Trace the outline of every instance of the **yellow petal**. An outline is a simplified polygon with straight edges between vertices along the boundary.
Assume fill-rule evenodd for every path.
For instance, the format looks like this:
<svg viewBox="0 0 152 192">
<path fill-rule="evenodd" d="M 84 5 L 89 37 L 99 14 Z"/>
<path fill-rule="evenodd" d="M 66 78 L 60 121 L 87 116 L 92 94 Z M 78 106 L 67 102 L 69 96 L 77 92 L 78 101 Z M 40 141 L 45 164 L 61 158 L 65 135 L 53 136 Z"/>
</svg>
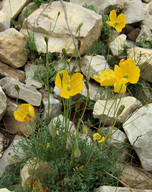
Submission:
<svg viewBox="0 0 152 192">
<path fill-rule="evenodd" d="M 122 94 L 126 92 L 126 85 L 124 84 L 119 83 L 121 82 L 116 82 L 114 85 L 114 92 L 118 93 L 122 93 Z"/>
<path fill-rule="evenodd" d="M 109 26 L 114 27 L 113 23 L 110 21 L 106 21 L 106 22 Z"/>
<path fill-rule="evenodd" d="M 95 133 L 94 135 L 93 133 L 93 140 L 95 141 L 101 139 L 101 135 L 99 133 Z"/>
<path fill-rule="evenodd" d="M 109 86 L 113 85 L 116 81 L 115 74 L 113 70 L 109 69 L 105 70 L 102 70 L 100 73 L 100 77 L 101 81 L 100 82 L 101 86 Z"/>
<path fill-rule="evenodd" d="M 122 22 L 126 22 L 126 16 L 122 13 L 119 15 L 118 16 L 116 19 L 116 20 L 118 23 Z"/>
<path fill-rule="evenodd" d="M 112 10 L 110 13 L 110 18 L 111 22 L 115 21 L 116 19 L 116 15 L 117 17 L 116 12 L 116 10 Z"/>
<path fill-rule="evenodd" d="M 70 81 L 70 85 L 71 83 L 72 87 L 76 87 L 83 79 L 83 75 L 80 73 L 76 73 L 71 77 Z"/>
<path fill-rule="evenodd" d="M 101 83 L 101 80 L 98 79 L 97 75 L 93 75 L 95 81 L 98 81 L 96 82 Z"/>
<path fill-rule="evenodd" d="M 28 108 L 31 118 L 35 117 L 34 108 L 31 104 L 28 104 Z"/>
<path fill-rule="evenodd" d="M 103 137 L 97 142 L 100 143 L 101 143 L 105 141 L 105 137 Z"/>
<path fill-rule="evenodd" d="M 63 89 L 61 88 L 64 87 L 69 81 L 69 76 L 68 71 L 64 70 L 61 71 L 57 73 L 59 74 L 56 75 L 55 84 L 59 89 Z"/>
<path fill-rule="evenodd" d="M 66 89 L 61 89 L 61 94 L 60 92 L 61 96 L 62 97 L 66 99 L 69 99 L 70 97 L 70 93 L 65 90 Z"/>
<path fill-rule="evenodd" d="M 83 90 L 84 86 L 84 84 L 82 80 L 77 86 L 73 87 L 73 89 L 70 94 L 70 96 L 73 96 L 79 93 Z"/>
<path fill-rule="evenodd" d="M 24 118 L 25 118 L 24 114 L 19 111 L 14 111 L 14 116 L 17 121 L 21 122 L 25 122 Z"/>
</svg>

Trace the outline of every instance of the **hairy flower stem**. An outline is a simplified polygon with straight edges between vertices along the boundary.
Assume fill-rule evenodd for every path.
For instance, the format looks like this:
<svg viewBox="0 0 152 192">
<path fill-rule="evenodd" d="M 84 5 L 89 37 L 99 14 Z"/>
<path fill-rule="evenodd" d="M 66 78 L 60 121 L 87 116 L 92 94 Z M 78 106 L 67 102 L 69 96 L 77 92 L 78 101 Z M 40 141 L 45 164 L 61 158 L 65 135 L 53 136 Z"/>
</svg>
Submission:
<svg viewBox="0 0 152 192">
<path fill-rule="evenodd" d="M 49 59 L 48 44 L 48 38 L 46 35 L 45 38 L 44 37 L 46 44 L 46 60 L 47 74 L 47 84 L 48 98 L 48 111 L 47 120 L 47 124 L 49 124 L 49 120 L 50 108 L 50 94 L 49 79 L 49 70 L 50 72 L 49 67 Z"/>
<path fill-rule="evenodd" d="M 88 81 L 85 82 L 85 83 L 87 90 L 87 96 L 85 104 L 84 109 L 82 113 L 81 117 L 78 122 L 76 133 L 75 141 L 72 153 L 71 162 L 71 166 L 72 166 L 74 159 L 74 153 L 76 148 L 78 148 L 78 141 L 79 133 L 80 125 L 81 123 L 86 110 L 89 98 L 89 88 Z"/>
</svg>

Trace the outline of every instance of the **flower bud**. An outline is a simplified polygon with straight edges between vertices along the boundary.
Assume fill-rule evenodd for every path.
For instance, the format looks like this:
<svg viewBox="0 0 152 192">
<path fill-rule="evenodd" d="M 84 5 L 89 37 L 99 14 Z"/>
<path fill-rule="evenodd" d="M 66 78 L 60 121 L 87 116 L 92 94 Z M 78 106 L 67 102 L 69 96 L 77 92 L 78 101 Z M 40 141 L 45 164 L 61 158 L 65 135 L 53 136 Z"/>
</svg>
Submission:
<svg viewBox="0 0 152 192">
<path fill-rule="evenodd" d="M 81 153 L 80 149 L 77 147 L 74 153 L 74 156 L 75 158 L 80 157 Z"/>
<path fill-rule="evenodd" d="M 53 139 L 54 137 L 55 139 L 56 133 L 56 129 L 53 127 L 52 126 L 50 133 Z"/>
<path fill-rule="evenodd" d="M 83 134 L 88 134 L 88 131 L 86 126 L 83 126 L 82 128 Z"/>
</svg>

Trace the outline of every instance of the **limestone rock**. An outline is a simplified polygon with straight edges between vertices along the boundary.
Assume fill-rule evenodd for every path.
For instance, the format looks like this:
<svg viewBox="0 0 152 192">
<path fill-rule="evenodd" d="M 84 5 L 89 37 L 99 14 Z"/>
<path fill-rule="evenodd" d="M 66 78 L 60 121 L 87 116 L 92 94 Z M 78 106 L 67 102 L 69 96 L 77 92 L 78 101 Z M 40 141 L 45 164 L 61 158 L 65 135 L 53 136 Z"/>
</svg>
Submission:
<svg viewBox="0 0 152 192">
<path fill-rule="evenodd" d="M 142 167 L 147 171 L 151 171 L 152 169 L 152 153 L 151 149 L 152 145 L 152 131 L 151 127 L 152 123 L 152 117 L 151 119 L 152 113 L 152 103 L 146 106 L 142 106 L 139 110 L 136 110 L 134 114 L 123 124 L 123 128 L 130 142 L 137 154 L 140 160 Z"/>
<path fill-rule="evenodd" d="M 53 165 L 51 165 L 46 162 L 38 162 L 36 158 L 33 160 L 31 160 L 31 159 L 27 161 L 27 162 L 24 166 L 21 171 L 21 175 L 22 185 L 25 191 L 28 187 L 28 186 L 32 184 L 35 180 L 36 179 L 40 179 L 38 180 L 42 181 L 44 176 L 48 173 L 52 172 L 53 170 Z M 32 176 L 29 172 L 29 170 L 33 171 L 33 175 Z"/>
<path fill-rule="evenodd" d="M 6 109 L 7 103 L 6 105 L 7 100 L 6 96 L 2 89 L 2 87 L 0 87 L 0 120 L 1 120 L 6 110 Z"/>
<path fill-rule="evenodd" d="M 115 8 L 120 7 L 120 9 L 123 9 L 124 7 L 124 2 L 126 1 L 122 0 L 109 0 L 111 1 L 107 0 L 109 1 L 105 0 L 82 0 L 84 1 L 80 0 L 70 0 L 70 2 L 75 3 L 81 5 L 87 4 L 88 5 L 94 5 L 95 9 L 95 10 L 99 11 L 102 10 L 105 14 L 109 13 L 112 9 L 117 9 Z"/>
<path fill-rule="evenodd" d="M 149 14 L 152 15 L 152 0 L 149 4 Z"/>
<path fill-rule="evenodd" d="M 0 86 L 2 86 L 2 88 L 7 95 L 12 98 L 16 98 L 21 99 L 34 106 L 39 106 L 41 103 L 42 96 L 40 92 L 36 90 L 36 88 L 31 86 L 27 86 L 20 82 L 14 79 L 9 77 L 6 77 L 0 80 Z M 19 94 L 15 87 L 17 85 L 19 89 Z"/>
<path fill-rule="evenodd" d="M 132 189 L 128 187 L 118 187 L 106 186 L 102 186 L 100 187 L 94 191 L 97 192 L 132 192 L 130 191 L 137 192 L 152 192 L 152 190 L 146 190 L 148 189 L 143 190 L 137 189 Z"/>
<path fill-rule="evenodd" d="M 149 15 L 149 16 L 145 18 L 142 22 L 142 25 L 145 25 L 149 27 L 151 31 L 152 29 L 152 15 Z"/>
<path fill-rule="evenodd" d="M 140 77 L 145 80 L 149 82 L 152 82 L 152 72 L 151 74 L 152 68 L 152 59 L 151 54 L 152 56 L 152 50 L 144 48 L 137 47 L 133 47 L 135 48 L 128 49 L 128 58 L 130 58 L 134 59 L 139 66 L 141 70 L 141 72 Z"/>
<path fill-rule="evenodd" d="M 0 160 L 0 178 L 4 172 L 6 168 L 6 167 L 10 166 L 15 163 L 17 163 L 17 161 L 14 161 L 13 156 L 16 155 L 20 158 L 24 157 L 24 154 L 21 148 L 18 148 L 18 153 L 16 154 L 13 149 L 12 145 L 16 145 L 17 143 L 21 141 L 21 137 L 19 136 L 15 136 L 15 137 L 11 145 L 4 151 L 3 156 Z"/>
<path fill-rule="evenodd" d="M 144 15 L 144 3 L 140 2 L 142 1 L 135 0 L 133 1 L 126 1 L 125 3 L 125 7 L 123 11 L 124 15 L 125 13 L 126 19 L 126 24 L 130 24 L 139 22 L 140 21 L 144 20 L 145 16 Z"/>
<path fill-rule="evenodd" d="M 22 34 L 13 28 L 12 28 L 5 30 L 6 31 L 0 33 L 0 60 L 7 64 L 8 64 L 16 68 L 18 68 L 24 65 L 27 59 L 27 55 L 25 54 L 24 47 L 25 49 L 27 45 L 27 41 L 23 34 Z"/>
<path fill-rule="evenodd" d="M 50 106 L 49 115 L 49 120 L 50 120 L 58 116 L 61 112 L 61 104 L 59 100 L 55 99 L 53 95 L 51 93 L 50 96 L 50 100 L 49 98 L 50 102 Z M 45 96 L 42 100 L 44 110 L 43 114 L 43 118 L 46 118 L 48 114 L 48 98 L 46 97 Z"/>
<path fill-rule="evenodd" d="M 24 70 L 25 68 L 25 73 L 26 77 L 25 82 L 27 86 L 33 86 L 37 88 L 42 88 L 42 83 L 37 80 L 33 79 L 34 73 L 34 72 L 39 66 L 32 64 L 26 64 Z"/>
<path fill-rule="evenodd" d="M 98 55 L 94 56 L 86 55 L 82 58 L 81 63 L 81 69 L 83 73 L 85 76 L 89 76 L 93 79 L 94 79 L 93 76 L 95 74 L 99 77 L 101 76 L 99 75 L 101 70 L 104 70 L 109 69 L 108 63 L 107 62 L 104 56 Z"/>
<path fill-rule="evenodd" d="M 23 122 L 17 122 L 19 121 L 15 120 L 14 115 L 14 111 L 17 110 L 18 106 L 14 100 L 7 98 L 7 106 L 5 114 L 3 117 L 3 121 L 5 125 L 5 129 L 9 132 L 13 134 L 23 135 L 25 136 L 29 136 L 30 132 L 33 131 L 31 126 L 27 126 L 27 124 Z M 35 112 L 36 114 L 36 110 L 35 108 Z M 32 119 L 31 123 L 33 121 Z M 34 126 L 33 127 L 34 129 Z"/>
<path fill-rule="evenodd" d="M 124 34 L 123 34 L 119 35 L 119 36 L 115 38 L 115 40 L 110 43 L 110 48 L 112 52 L 113 55 L 119 55 L 123 50 L 126 40 L 126 35 Z"/>
<path fill-rule="evenodd" d="M 151 182 L 152 184 L 152 174 L 149 172 L 147 172 L 140 168 L 135 166 L 130 165 L 129 163 L 125 163 L 123 167 L 121 178 L 122 184 L 126 185 L 130 187 L 136 187 L 136 188 L 144 190 L 145 189 L 152 189 Z"/>
<path fill-rule="evenodd" d="M 125 133 L 118 129 L 119 128 L 114 127 L 112 130 L 112 131 L 111 135 L 109 139 L 111 144 L 114 146 L 119 147 L 120 146 L 121 148 L 121 145 L 125 144 L 127 141 L 127 137 Z"/>
<path fill-rule="evenodd" d="M 119 115 L 117 120 L 122 123 L 123 123 L 130 114 L 141 104 L 136 98 L 130 96 L 126 96 L 128 97 L 125 97 L 120 100 L 121 99 L 113 100 L 107 100 L 109 101 L 103 100 L 99 100 L 95 103 L 93 111 L 93 114 L 94 118 L 101 119 L 103 124 L 104 122 L 106 125 L 110 125 L 116 116 L 118 110 L 121 105 L 124 105 L 125 107 L 122 113 Z M 118 106 L 116 110 L 116 103 L 118 104 L 119 102 L 119 108 Z M 115 117 L 114 115 L 115 113 Z"/>
<path fill-rule="evenodd" d="M 138 28 L 136 28 L 133 30 L 127 35 L 128 39 L 134 42 L 135 42 L 140 33 L 140 29 Z"/>
<path fill-rule="evenodd" d="M 143 37 L 141 36 L 146 36 L 148 38 L 152 37 L 151 36 L 151 31 L 149 27 L 149 26 L 143 24 L 141 27 L 140 33 L 139 34 L 136 40 L 137 43 L 139 39 Z"/>
<path fill-rule="evenodd" d="M 7 13 L 7 14 L 10 19 L 10 20 L 15 18 L 19 13 L 22 9 L 30 0 L 10 0 L 12 1 L 7 0 L 3 0 L 2 4 L 2 8 L 1 11 L 5 13 Z"/>
<path fill-rule="evenodd" d="M 59 116 L 52 119 L 48 127 L 51 133 L 52 125 L 54 125 L 58 122 L 60 122 L 62 126 L 62 123 L 64 127 L 64 119 L 63 115 L 59 115 Z M 71 134 L 76 134 L 76 130 L 75 126 L 72 121 L 68 120 L 67 119 L 68 123 L 67 122 L 68 126 L 69 124 L 68 131 L 70 131 Z M 59 132 L 56 133 L 59 134 Z M 61 126 L 60 129 L 62 128 Z"/>
<path fill-rule="evenodd" d="M 52 2 L 45 10 L 45 6 L 41 6 L 38 10 L 34 11 L 28 18 L 24 20 L 23 26 L 21 30 L 27 36 L 27 30 L 33 32 L 34 28 L 34 35 L 36 42 L 37 50 L 39 51 L 46 52 L 46 44 L 44 40 L 44 35 L 48 35 L 49 39 L 48 44 L 48 50 L 51 52 L 61 52 L 64 47 L 70 56 L 74 52 L 75 48 L 68 29 L 66 24 L 65 17 L 62 5 L 59 1 Z M 85 53 L 87 51 L 94 41 L 98 39 L 100 35 L 102 24 L 102 20 L 100 15 L 90 10 L 84 8 L 78 5 L 72 4 L 73 3 L 64 2 L 67 12 L 69 25 L 71 30 L 73 34 L 75 34 L 79 25 L 83 24 L 80 30 L 80 34 L 81 44 L 79 51 L 80 55 Z M 61 15 L 59 15 L 54 31 L 53 29 L 59 10 Z M 75 41 L 77 45 L 78 32 L 75 37 Z"/>
<path fill-rule="evenodd" d="M 38 9 L 38 7 L 35 3 L 34 5 L 34 2 L 29 3 L 25 8 L 24 6 L 24 8 L 21 12 L 18 17 L 18 23 L 22 26 L 24 19 L 26 18 L 33 12 L 37 9 Z"/>
<path fill-rule="evenodd" d="M 25 81 L 25 75 L 24 71 L 16 69 L 15 69 L 12 67 L 1 62 L 0 63 L 0 76 L 3 77 L 10 77 L 15 79 L 19 81 L 24 83 Z"/>
<path fill-rule="evenodd" d="M 1 187 L 0 192 L 13 192 L 15 191 L 11 191 L 6 188 L 2 188 Z"/>
<path fill-rule="evenodd" d="M 7 14 L 1 11 L 0 12 L 0 32 L 4 31 L 9 28 L 10 28 L 10 20 L 7 15 Z"/>
<path fill-rule="evenodd" d="M 148 3 L 152 0 L 142 0 L 142 2 L 147 3 Z"/>
<path fill-rule="evenodd" d="M 4 134 L 0 133 L 0 159 L 2 157 L 2 153 L 1 153 L 3 150 L 3 135 Z"/>
</svg>

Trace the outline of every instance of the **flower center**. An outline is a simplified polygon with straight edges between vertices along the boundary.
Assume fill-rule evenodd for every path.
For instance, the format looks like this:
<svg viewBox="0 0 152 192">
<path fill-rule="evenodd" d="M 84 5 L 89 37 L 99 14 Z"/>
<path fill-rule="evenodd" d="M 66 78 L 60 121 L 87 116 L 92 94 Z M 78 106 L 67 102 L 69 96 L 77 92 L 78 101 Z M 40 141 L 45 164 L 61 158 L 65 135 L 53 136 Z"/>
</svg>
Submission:
<svg viewBox="0 0 152 192">
<path fill-rule="evenodd" d="M 24 119 L 26 121 L 31 121 L 31 115 L 28 113 L 24 114 L 26 115 Z"/>
<path fill-rule="evenodd" d="M 123 75 L 123 79 L 124 78 L 128 79 L 129 77 L 128 73 L 124 73 Z"/>
<path fill-rule="evenodd" d="M 118 22 L 116 21 L 114 21 L 113 24 L 116 28 L 118 26 Z"/>
<path fill-rule="evenodd" d="M 72 90 L 73 89 L 71 84 L 69 82 L 66 87 L 66 91 L 71 92 Z"/>
</svg>

